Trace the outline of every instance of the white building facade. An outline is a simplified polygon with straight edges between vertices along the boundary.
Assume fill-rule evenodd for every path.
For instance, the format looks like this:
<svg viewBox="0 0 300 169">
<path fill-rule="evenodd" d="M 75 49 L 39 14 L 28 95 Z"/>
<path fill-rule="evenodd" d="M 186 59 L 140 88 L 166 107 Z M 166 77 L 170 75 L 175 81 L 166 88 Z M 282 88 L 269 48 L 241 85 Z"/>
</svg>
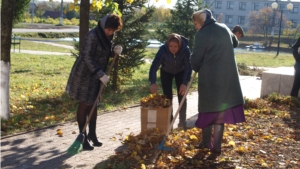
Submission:
<svg viewBox="0 0 300 169">
<path fill-rule="evenodd" d="M 271 6 L 273 2 L 277 2 L 278 6 L 279 9 L 283 10 L 283 14 L 288 20 L 292 22 L 294 27 L 300 24 L 300 1 L 297 2 L 288 0 L 285 1 L 281 0 L 203 0 L 206 5 L 210 6 L 210 10 L 212 11 L 215 18 L 218 18 L 221 13 L 223 14 L 222 18 L 220 22 L 225 23 L 229 28 L 233 28 L 236 25 L 241 25 L 241 26 L 246 28 L 247 18 L 248 14 L 252 11 L 258 11 L 264 8 L 265 7 L 271 7 Z M 293 4 L 293 8 L 291 11 L 287 11 L 287 6 L 288 2 Z"/>
</svg>

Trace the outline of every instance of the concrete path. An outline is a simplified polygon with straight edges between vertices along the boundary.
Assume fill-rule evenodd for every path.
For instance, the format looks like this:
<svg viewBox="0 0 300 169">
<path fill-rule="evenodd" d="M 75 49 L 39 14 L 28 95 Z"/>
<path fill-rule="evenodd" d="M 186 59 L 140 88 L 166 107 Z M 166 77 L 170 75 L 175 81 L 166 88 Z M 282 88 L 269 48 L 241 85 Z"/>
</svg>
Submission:
<svg viewBox="0 0 300 169">
<path fill-rule="evenodd" d="M 59 52 L 54 52 L 40 51 L 26 50 L 22 50 L 21 48 L 20 52 L 17 50 L 14 51 L 12 48 L 11 52 L 16 53 L 24 53 L 31 54 L 46 55 L 72 55 L 71 53 Z"/>
<path fill-rule="evenodd" d="M 19 32 L 17 33 L 33 32 L 79 32 L 79 26 L 78 28 L 74 28 L 62 29 L 30 29 L 16 28 L 12 29 L 12 33 L 16 33 Z"/>
<path fill-rule="evenodd" d="M 74 142 L 78 134 L 78 129 L 75 122 L 67 122 L 57 126 L 11 136 L 1 138 L 1 169 L 66 169 L 70 168 L 75 169 L 91 169 L 97 165 L 105 162 L 110 155 L 114 155 L 115 151 L 122 149 L 122 145 L 121 140 L 127 135 L 131 133 L 136 135 L 140 133 L 141 130 L 140 115 L 141 106 L 137 105 L 125 110 L 121 110 L 107 113 L 98 116 L 97 129 L 98 138 L 103 142 L 103 146 L 99 148 L 97 147 L 92 151 L 84 151 L 76 155 L 72 156 L 66 153 L 66 151 L 70 145 Z M 261 81 L 255 77 L 245 76 L 241 76 L 240 79 L 244 96 L 254 99 L 260 97 L 260 91 Z M 187 115 L 189 128 L 193 126 L 197 118 L 198 92 L 190 92 L 187 98 L 188 102 Z M 63 137 L 56 136 L 56 129 L 62 129 Z M 178 108 L 177 98 L 173 98 L 174 110 Z M 178 118 L 173 127 L 176 128 L 178 123 Z M 71 133 L 76 130 L 76 134 Z"/>
</svg>

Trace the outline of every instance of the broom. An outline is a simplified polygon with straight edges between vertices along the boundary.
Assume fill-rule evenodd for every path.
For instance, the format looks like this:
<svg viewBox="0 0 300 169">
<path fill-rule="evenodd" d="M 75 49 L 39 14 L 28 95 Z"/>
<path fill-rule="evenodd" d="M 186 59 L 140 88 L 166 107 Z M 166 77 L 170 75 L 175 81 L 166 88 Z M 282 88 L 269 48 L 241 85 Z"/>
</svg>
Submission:
<svg viewBox="0 0 300 169">
<path fill-rule="evenodd" d="M 104 88 L 104 84 L 100 85 L 100 89 L 97 96 L 92 108 L 90 112 L 87 120 L 84 127 L 83 128 L 81 132 L 77 137 L 76 139 L 70 147 L 68 148 L 67 153 L 74 155 L 79 153 L 82 149 L 83 147 L 82 145 L 84 141 L 85 136 L 84 133 L 92 115 L 91 113 L 95 110 L 97 103 L 97 102 L 101 96 L 101 94 Z M 114 54 L 116 55 L 114 57 L 107 73 L 107 75 L 109 75 L 114 64 L 116 59 L 117 59 L 118 55 Z"/>
<path fill-rule="evenodd" d="M 167 151 L 174 150 L 168 147 L 164 146 L 165 142 L 165 141 L 167 138 L 171 129 L 172 128 L 175 121 L 184 102 L 186 98 L 188 92 L 194 80 L 197 73 L 198 72 L 194 72 L 192 76 L 192 79 L 191 79 L 189 84 L 183 97 L 180 103 L 176 113 L 175 114 L 175 115 L 170 125 L 167 130 L 167 131 L 160 144 L 158 145 L 156 150 L 154 150 L 154 154 L 150 160 L 153 163 L 155 163 L 157 159 L 157 158 L 161 152 L 162 151 Z"/>
</svg>

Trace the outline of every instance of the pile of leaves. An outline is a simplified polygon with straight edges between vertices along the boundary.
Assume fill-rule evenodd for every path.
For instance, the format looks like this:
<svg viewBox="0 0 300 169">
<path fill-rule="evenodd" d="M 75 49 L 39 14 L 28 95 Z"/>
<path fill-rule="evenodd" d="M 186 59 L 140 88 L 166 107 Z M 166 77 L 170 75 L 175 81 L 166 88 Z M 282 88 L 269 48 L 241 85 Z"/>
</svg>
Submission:
<svg viewBox="0 0 300 169">
<path fill-rule="evenodd" d="M 171 151 L 161 151 L 158 157 L 154 159 L 158 144 L 162 141 L 164 134 L 157 129 L 143 131 L 138 135 L 129 134 L 123 141 L 125 148 L 114 155 L 110 157 L 109 161 L 104 166 L 98 167 L 107 169 L 114 168 L 140 168 L 144 169 L 159 168 L 176 168 L 180 169 L 191 168 L 245 168 L 249 169 L 258 168 L 287 168 L 296 169 L 300 168 L 300 100 L 292 97 L 283 97 L 275 94 L 263 99 L 259 99 L 253 100 L 245 99 L 245 110 L 246 122 L 234 125 L 225 124 L 225 128 L 222 143 L 222 154 L 214 160 L 205 160 L 210 154 L 209 149 L 198 149 L 194 147 L 202 140 L 201 129 L 195 128 L 191 128 L 186 131 L 178 129 L 173 130 L 169 135 L 164 146 L 174 149 Z"/>
<path fill-rule="evenodd" d="M 167 98 L 166 97 L 165 95 L 155 94 L 150 94 L 149 97 L 143 97 L 141 100 L 141 107 L 147 108 L 148 107 L 159 107 L 166 108 L 171 106 L 172 104 L 171 100 Z"/>
</svg>

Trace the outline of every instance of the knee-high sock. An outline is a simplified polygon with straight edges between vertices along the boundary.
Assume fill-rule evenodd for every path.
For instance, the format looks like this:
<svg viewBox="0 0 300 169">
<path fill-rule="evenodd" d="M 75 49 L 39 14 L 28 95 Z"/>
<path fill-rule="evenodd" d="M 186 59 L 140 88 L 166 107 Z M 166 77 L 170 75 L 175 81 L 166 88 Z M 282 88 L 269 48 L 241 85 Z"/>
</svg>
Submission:
<svg viewBox="0 0 300 169">
<path fill-rule="evenodd" d="M 223 134 L 224 130 L 224 124 L 215 124 L 214 127 L 214 137 L 213 150 L 217 151 L 221 151 L 221 147 Z"/>
</svg>

